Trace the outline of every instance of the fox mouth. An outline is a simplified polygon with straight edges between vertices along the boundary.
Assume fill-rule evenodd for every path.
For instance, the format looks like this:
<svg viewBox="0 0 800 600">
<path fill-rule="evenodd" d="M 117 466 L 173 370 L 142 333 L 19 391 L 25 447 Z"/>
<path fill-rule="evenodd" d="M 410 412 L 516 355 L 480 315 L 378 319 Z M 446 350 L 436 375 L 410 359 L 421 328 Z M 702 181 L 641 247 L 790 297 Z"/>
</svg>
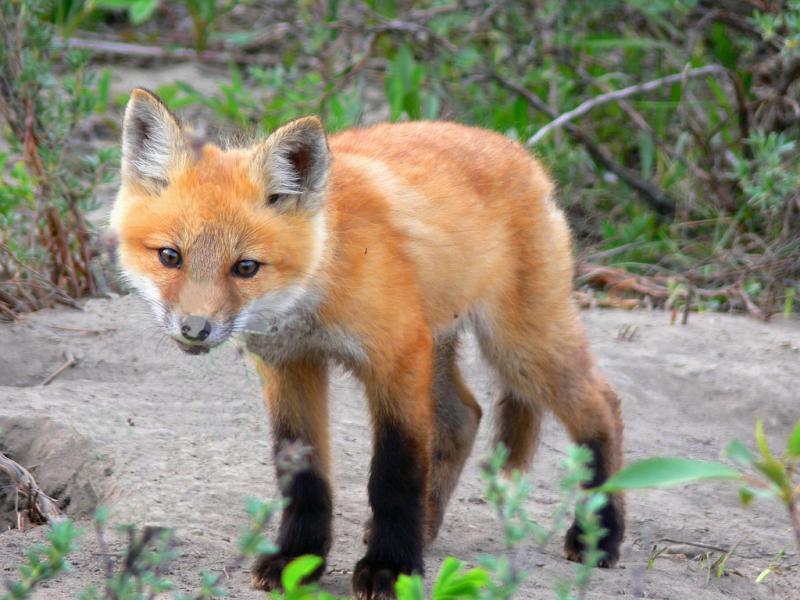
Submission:
<svg viewBox="0 0 800 600">
<path fill-rule="evenodd" d="M 210 347 L 206 345 L 202 344 L 191 344 L 176 340 L 176 342 L 179 348 L 188 354 L 194 355 L 205 354 L 210 351 Z"/>
</svg>

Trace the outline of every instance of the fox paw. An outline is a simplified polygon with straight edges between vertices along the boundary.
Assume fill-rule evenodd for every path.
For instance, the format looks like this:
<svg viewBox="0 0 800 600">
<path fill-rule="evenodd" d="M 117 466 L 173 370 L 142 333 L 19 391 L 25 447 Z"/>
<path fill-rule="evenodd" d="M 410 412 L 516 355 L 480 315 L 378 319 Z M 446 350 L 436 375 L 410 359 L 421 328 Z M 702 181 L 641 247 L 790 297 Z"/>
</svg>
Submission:
<svg viewBox="0 0 800 600">
<path fill-rule="evenodd" d="M 289 556 L 278 553 L 276 554 L 266 555 L 259 558 L 252 569 L 251 578 L 252 587 L 259 590 L 270 591 L 274 590 L 278 591 L 282 590 L 282 586 L 281 579 L 284 568 L 297 557 L 293 556 Z M 317 569 L 303 580 L 303 583 L 310 583 L 316 581 L 322 576 L 325 566 L 324 562 Z"/>
<path fill-rule="evenodd" d="M 352 580 L 353 593 L 356 600 L 392 600 L 396 598 L 395 589 L 395 583 L 399 573 L 406 571 L 394 568 L 380 561 L 363 558 L 356 565 Z"/>
<path fill-rule="evenodd" d="M 585 547 L 579 538 L 584 534 L 577 524 L 573 524 L 568 531 L 566 535 L 564 550 L 567 559 L 574 562 L 584 562 L 584 557 Z M 620 539 L 614 540 L 611 536 L 607 535 L 598 543 L 598 549 L 604 552 L 604 556 L 598 561 L 597 566 L 601 568 L 611 568 L 618 562 L 620 554 L 619 548 L 620 544 Z"/>
</svg>

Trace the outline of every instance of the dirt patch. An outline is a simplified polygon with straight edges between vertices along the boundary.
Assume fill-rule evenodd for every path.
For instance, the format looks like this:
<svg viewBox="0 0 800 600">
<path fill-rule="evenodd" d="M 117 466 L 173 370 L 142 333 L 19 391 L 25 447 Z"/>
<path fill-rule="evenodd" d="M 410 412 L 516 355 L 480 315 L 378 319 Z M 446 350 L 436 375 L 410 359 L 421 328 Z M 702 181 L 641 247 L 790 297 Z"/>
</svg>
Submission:
<svg viewBox="0 0 800 600">
<path fill-rule="evenodd" d="M 29 386 L 41 383 L 46 375 L 59 361 L 63 362 L 62 353 L 56 344 L 42 344 L 41 336 L 33 335 L 30 326 L 20 325 L 18 328 L 5 330 L 3 342 L 6 346 L 0 353 L 0 386 Z"/>
<path fill-rule="evenodd" d="M 46 483 L 46 463 L 65 460 L 65 453 L 85 457 L 89 466 L 100 470 L 101 489 L 92 492 L 111 508 L 110 523 L 174 527 L 180 555 L 169 573 L 179 592 L 196 591 L 201 569 L 217 572 L 235 556 L 238 534 L 247 522 L 244 497 L 277 497 L 269 430 L 258 377 L 234 344 L 200 357 L 186 356 L 157 331 L 144 303 L 134 297 L 86 301 L 83 311 L 56 309 L 27 316 L 23 324 L 0 326 L 0 366 L 25 336 L 24 352 L 31 357 L 30 380 L 39 382 L 63 362 L 64 351 L 82 358 L 47 386 L 0 386 L 0 424 L 46 418 L 55 429 L 17 429 L 15 445 L 30 453 L 34 474 Z M 732 438 L 752 441 L 755 418 L 761 416 L 774 449 L 782 448 L 793 423 L 800 417 L 797 388 L 800 377 L 800 322 L 767 323 L 717 314 L 691 315 L 688 326 L 671 326 L 667 312 L 591 311 L 582 313 L 598 362 L 620 394 L 625 415 L 626 460 L 668 455 L 714 460 Z M 800 557 L 792 543 L 788 519 L 777 504 L 761 501 L 744 510 L 735 485 L 719 484 L 628 494 L 628 527 L 619 568 L 594 573 L 589 598 L 596 600 L 636 597 L 715 600 L 797 599 L 800 586 Z M 349 593 L 352 568 L 363 552 L 362 529 L 368 514 L 366 491 L 371 451 L 369 420 L 361 385 L 340 371 L 333 372 L 330 401 L 335 510 L 334 539 L 323 584 L 327 591 L 344 596 Z M 482 360 L 473 339 L 466 338 L 460 361 L 470 387 L 485 411 L 476 446 L 450 503 L 439 538 L 426 554 L 427 582 L 431 582 L 445 556 L 455 555 L 473 565 L 482 554 L 503 555 L 502 531 L 485 502 L 478 465 L 490 448 L 492 406 L 498 392 L 492 372 Z M 559 424 L 548 418 L 531 473 L 533 491 L 526 507 L 537 522 L 550 524 L 559 495 L 558 479 L 568 440 Z M 34 596 L 42 600 L 72 600 L 82 588 L 102 577 L 103 564 L 88 521 L 80 524 L 87 531 L 73 560 L 74 569 Z M 552 598 L 555 582 L 573 577 L 575 566 L 562 558 L 562 536 L 529 557 L 530 578 L 517 596 L 522 600 Z M 44 527 L 25 532 L 11 531 L 0 534 L 0 580 L 13 577 L 26 548 L 44 539 Z M 226 582 L 234 599 L 263 600 L 266 596 L 249 588 L 249 565 L 230 570 Z M 727 562 L 728 573 L 719 579 L 709 570 L 703 549 L 690 543 L 734 550 Z M 26 450 L 25 443 L 62 434 L 73 432 L 90 445 Z M 80 505 L 82 475 L 72 481 L 67 474 L 60 485 L 71 499 L 68 514 Z M 754 580 L 782 549 L 779 569 L 759 585 Z M 646 569 L 653 545 L 670 547 Z M 109 527 L 109 544 L 117 551 L 125 541 Z M 82 472 L 79 459 L 61 469 L 65 474 Z M 268 534 L 274 538 L 278 526 L 271 524 Z M 34 364 L 36 355 L 50 358 Z M 711 563 L 721 554 L 712 550 Z"/>
<path fill-rule="evenodd" d="M 56 500 L 60 508 L 73 518 L 83 518 L 93 513 L 102 495 L 102 482 L 104 477 L 98 477 L 98 467 L 90 445 L 84 437 L 47 418 L 35 417 L 0 418 L 0 451 L 30 471 L 43 492 Z M 14 487 L 3 481 L 0 487 L 0 531 L 16 527 L 16 493 Z M 25 502 L 21 496 L 19 502 Z"/>
</svg>

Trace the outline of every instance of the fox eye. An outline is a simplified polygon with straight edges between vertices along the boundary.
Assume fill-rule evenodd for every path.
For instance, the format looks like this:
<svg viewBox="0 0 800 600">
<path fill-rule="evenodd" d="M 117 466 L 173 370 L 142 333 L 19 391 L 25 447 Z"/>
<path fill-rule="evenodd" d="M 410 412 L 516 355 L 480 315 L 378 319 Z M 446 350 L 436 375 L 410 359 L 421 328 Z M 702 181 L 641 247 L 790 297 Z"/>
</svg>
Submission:
<svg viewBox="0 0 800 600">
<path fill-rule="evenodd" d="M 182 258 L 180 253 L 176 250 L 172 248 L 166 247 L 167 248 L 162 248 L 158 251 L 160 260 L 163 265 L 169 268 L 179 268 L 182 263 Z"/>
<path fill-rule="evenodd" d="M 232 270 L 233 275 L 243 278 L 251 278 L 257 273 L 260 267 L 260 263 L 254 260 L 245 259 L 237 262 L 233 267 Z"/>
</svg>

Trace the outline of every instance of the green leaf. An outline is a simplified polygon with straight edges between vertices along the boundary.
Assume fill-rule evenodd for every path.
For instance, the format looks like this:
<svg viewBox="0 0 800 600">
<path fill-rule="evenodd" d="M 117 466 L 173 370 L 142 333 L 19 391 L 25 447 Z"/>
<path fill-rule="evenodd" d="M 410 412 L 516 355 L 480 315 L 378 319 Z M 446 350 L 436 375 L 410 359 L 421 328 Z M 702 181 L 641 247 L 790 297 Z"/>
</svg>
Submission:
<svg viewBox="0 0 800 600">
<path fill-rule="evenodd" d="M 422 577 L 416 574 L 411 576 L 400 574 L 395 585 L 395 589 L 398 600 L 425 600 L 424 583 Z"/>
<path fill-rule="evenodd" d="M 305 555 L 292 560 L 284 569 L 281 578 L 283 586 L 286 591 L 294 590 L 300 583 L 305 578 L 313 573 L 316 569 L 322 565 L 323 561 L 321 557 L 313 555 Z"/>
<path fill-rule="evenodd" d="M 755 582 L 756 584 L 763 582 L 772 572 L 772 568 L 768 567 L 760 572 L 758 576 L 756 577 Z"/>
<path fill-rule="evenodd" d="M 443 563 L 433 587 L 431 596 L 433 600 L 450 600 L 478 598 L 479 592 L 487 586 L 490 580 L 488 575 L 484 569 L 476 568 L 463 573 L 458 572 L 464 564 L 459 560 L 448 556 Z"/>
<path fill-rule="evenodd" d="M 752 466 L 756 461 L 755 456 L 749 448 L 739 440 L 732 440 L 727 447 L 725 453 L 731 460 L 742 466 Z"/>
<path fill-rule="evenodd" d="M 772 459 L 759 462 L 756 467 L 764 476 L 781 489 L 781 493 L 791 492 L 792 485 L 786 471 L 786 467 L 776 459 Z"/>
<path fill-rule="evenodd" d="M 95 0 L 94 5 L 98 8 L 106 10 L 128 9 L 135 0 Z"/>
<path fill-rule="evenodd" d="M 718 462 L 693 460 L 694 459 L 656 457 L 633 462 L 614 474 L 601 486 L 595 489 L 602 492 L 616 492 L 625 490 L 667 487 L 711 479 L 741 479 L 741 474 L 730 466 Z"/>
<path fill-rule="evenodd" d="M 789 438 L 787 449 L 788 455 L 793 458 L 800 458 L 800 420 L 796 424 L 794 429 Z"/>
<path fill-rule="evenodd" d="M 108 521 L 109 513 L 109 507 L 102 505 L 97 508 L 94 519 L 96 526 L 101 527 L 105 526 Z"/>
<path fill-rule="evenodd" d="M 132 24 L 137 25 L 145 22 L 150 18 L 157 7 L 158 3 L 158 0 L 136 0 L 129 8 L 129 16 Z"/>
<path fill-rule="evenodd" d="M 444 561 L 440 569 L 433 589 L 434 595 L 443 588 L 456 573 L 461 566 L 461 561 L 453 557 L 447 557 Z"/>
<path fill-rule="evenodd" d="M 756 422 L 755 437 L 760 452 L 764 459 L 769 462 L 774 461 L 775 459 L 770 450 L 766 438 L 763 427 L 763 421 L 759 418 Z"/>
</svg>

